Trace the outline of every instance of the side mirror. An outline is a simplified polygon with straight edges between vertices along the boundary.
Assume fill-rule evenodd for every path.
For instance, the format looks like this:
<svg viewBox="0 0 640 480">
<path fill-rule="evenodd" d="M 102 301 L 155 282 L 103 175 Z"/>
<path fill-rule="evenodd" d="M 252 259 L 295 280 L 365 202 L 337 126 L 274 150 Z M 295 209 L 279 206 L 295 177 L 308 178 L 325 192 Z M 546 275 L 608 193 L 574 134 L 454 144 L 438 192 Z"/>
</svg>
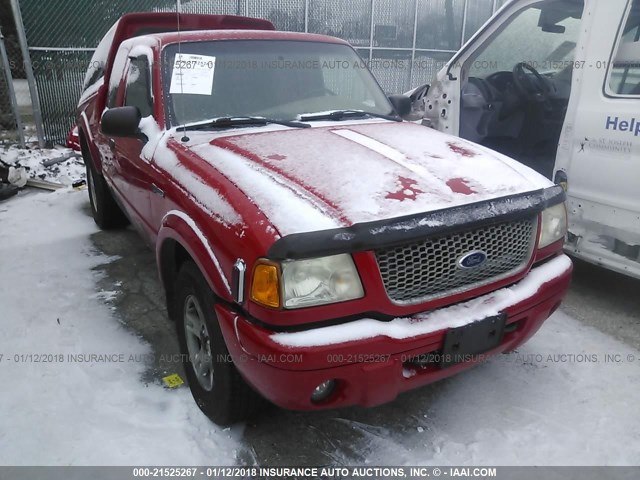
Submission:
<svg viewBox="0 0 640 480">
<path fill-rule="evenodd" d="M 142 117 L 139 109 L 134 106 L 126 106 L 109 109 L 103 113 L 101 124 L 101 131 L 106 135 L 112 137 L 118 137 L 141 138 L 141 134 L 139 129 L 139 125 Z"/>
<path fill-rule="evenodd" d="M 428 93 L 430 88 L 430 84 L 424 84 L 409 91 L 404 93 L 404 95 L 409 97 L 413 103 L 424 98 Z"/>
<path fill-rule="evenodd" d="M 393 106 L 395 111 L 399 116 L 404 118 L 410 114 L 412 110 L 412 102 L 410 97 L 403 95 L 398 94 L 394 95 L 390 95 L 389 99 Z"/>
</svg>

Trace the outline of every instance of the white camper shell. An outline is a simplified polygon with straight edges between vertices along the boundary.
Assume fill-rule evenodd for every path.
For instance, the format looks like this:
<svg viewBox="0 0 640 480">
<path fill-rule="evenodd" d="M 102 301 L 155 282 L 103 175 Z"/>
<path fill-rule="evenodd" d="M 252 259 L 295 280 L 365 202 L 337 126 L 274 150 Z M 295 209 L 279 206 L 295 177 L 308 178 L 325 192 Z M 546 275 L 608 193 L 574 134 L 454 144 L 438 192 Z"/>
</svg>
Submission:
<svg viewBox="0 0 640 480">
<path fill-rule="evenodd" d="M 513 0 L 502 7 L 441 70 L 433 84 L 413 90 L 414 110 L 424 117 L 423 124 L 470 140 L 512 157 L 566 187 L 568 192 L 569 234 L 566 250 L 573 256 L 640 279 L 640 0 Z"/>
</svg>

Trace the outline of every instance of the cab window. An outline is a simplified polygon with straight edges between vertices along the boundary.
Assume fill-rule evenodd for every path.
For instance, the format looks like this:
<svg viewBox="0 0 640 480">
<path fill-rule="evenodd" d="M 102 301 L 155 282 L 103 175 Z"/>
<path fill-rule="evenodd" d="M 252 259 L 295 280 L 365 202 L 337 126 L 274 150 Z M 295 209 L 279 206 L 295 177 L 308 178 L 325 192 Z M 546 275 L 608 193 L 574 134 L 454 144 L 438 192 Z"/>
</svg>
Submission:
<svg viewBox="0 0 640 480">
<path fill-rule="evenodd" d="M 609 89 L 609 93 L 615 95 L 636 96 L 640 96 L 640 0 L 633 0 L 631 3 L 628 16 L 614 55 L 612 60 L 608 83 Z"/>
</svg>

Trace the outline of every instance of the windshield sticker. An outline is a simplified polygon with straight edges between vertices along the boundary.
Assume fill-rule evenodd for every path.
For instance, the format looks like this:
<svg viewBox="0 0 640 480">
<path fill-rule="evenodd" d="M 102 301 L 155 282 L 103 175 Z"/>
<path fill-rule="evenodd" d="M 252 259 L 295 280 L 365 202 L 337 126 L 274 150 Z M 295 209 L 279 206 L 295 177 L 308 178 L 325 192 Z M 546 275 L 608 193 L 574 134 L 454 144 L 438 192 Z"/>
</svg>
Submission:
<svg viewBox="0 0 640 480">
<path fill-rule="evenodd" d="M 216 57 L 199 55 L 178 53 L 175 58 L 172 74 L 169 94 L 182 94 L 211 95 L 213 86 Z"/>
</svg>

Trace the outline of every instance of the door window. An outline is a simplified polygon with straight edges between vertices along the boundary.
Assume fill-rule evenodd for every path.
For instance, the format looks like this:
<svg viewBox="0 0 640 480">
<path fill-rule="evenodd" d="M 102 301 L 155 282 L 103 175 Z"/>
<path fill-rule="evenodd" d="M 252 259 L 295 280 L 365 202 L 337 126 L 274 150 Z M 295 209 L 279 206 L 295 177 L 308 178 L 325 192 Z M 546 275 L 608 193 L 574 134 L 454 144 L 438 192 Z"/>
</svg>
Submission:
<svg viewBox="0 0 640 480">
<path fill-rule="evenodd" d="M 464 65 L 461 87 L 459 136 L 493 149 L 515 159 L 548 177 L 552 176 L 557 147 L 570 97 L 574 69 L 583 67 L 583 62 L 575 62 L 576 47 L 580 36 L 584 0 L 548 0 L 529 5 L 514 13 L 478 50 Z"/>
<path fill-rule="evenodd" d="M 628 16 L 614 55 L 612 59 L 608 82 L 609 93 L 614 95 L 633 96 L 640 96 L 640 0 L 633 0 L 631 3 Z"/>
<path fill-rule="evenodd" d="M 521 12 L 483 49 L 470 66 L 469 76 L 484 78 L 496 72 L 505 71 L 511 72 L 516 65 L 521 62 L 527 63 L 540 72 L 550 74 L 572 68 L 584 4 L 583 0 L 561 0 L 556 2 L 541 2 L 530 6 Z"/>
</svg>

